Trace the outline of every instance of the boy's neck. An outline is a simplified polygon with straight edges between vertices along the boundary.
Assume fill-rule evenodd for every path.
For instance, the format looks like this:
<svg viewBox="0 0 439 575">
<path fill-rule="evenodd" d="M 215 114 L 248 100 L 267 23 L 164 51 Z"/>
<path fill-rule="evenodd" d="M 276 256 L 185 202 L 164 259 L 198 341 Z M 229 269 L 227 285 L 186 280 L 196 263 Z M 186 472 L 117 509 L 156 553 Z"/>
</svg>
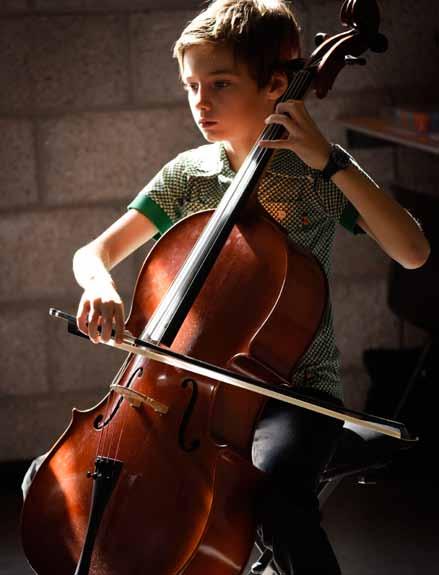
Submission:
<svg viewBox="0 0 439 575">
<path fill-rule="evenodd" d="M 230 166 L 232 170 L 236 173 L 246 158 L 255 143 L 256 139 L 249 139 L 248 141 L 232 142 L 228 141 L 224 141 L 224 147 L 228 157 Z"/>
</svg>

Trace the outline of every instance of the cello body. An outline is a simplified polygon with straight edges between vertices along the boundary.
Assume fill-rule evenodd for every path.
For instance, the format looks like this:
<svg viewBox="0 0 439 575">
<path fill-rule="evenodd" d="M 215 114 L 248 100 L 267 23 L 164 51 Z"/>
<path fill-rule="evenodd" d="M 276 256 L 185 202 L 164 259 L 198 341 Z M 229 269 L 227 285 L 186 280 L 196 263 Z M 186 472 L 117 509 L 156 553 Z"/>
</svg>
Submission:
<svg viewBox="0 0 439 575">
<path fill-rule="evenodd" d="M 254 426 L 266 400 L 259 395 L 185 373 L 174 367 L 132 356 L 119 383 L 166 405 L 167 413 L 158 413 L 146 404 L 136 407 L 112 393 L 89 411 L 74 411 L 71 425 L 52 448 L 33 481 L 23 509 L 22 533 L 24 552 L 38 575 L 53 573 L 54 564 L 58 575 L 74 574 L 88 527 L 93 485 L 90 474 L 96 454 L 103 451 L 123 465 L 96 535 L 89 573 L 100 575 L 152 573 L 159 575 L 183 573 L 220 575 L 241 573 L 253 548 L 257 513 L 256 501 L 264 482 L 263 474 L 252 466 L 250 450 Z M 313 339 L 326 304 L 326 278 L 315 257 L 299 248 L 295 249 L 279 226 L 261 211 L 248 210 L 235 227 L 172 345 L 173 350 L 239 371 L 287 383 L 292 366 Z M 213 212 L 207 211 L 189 216 L 169 230 L 150 252 L 139 274 L 127 327 L 135 335 L 139 334 L 168 288 Z M 270 348 L 278 353 L 267 362 Z M 272 339 L 276 336 L 283 341 L 278 345 Z"/>
</svg>

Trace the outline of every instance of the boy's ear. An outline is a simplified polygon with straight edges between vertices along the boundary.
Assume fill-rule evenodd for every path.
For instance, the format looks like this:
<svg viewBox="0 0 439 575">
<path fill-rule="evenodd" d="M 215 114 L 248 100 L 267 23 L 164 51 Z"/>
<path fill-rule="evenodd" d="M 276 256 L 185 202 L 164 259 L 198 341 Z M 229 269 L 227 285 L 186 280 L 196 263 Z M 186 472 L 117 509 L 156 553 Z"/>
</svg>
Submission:
<svg viewBox="0 0 439 575">
<path fill-rule="evenodd" d="M 287 88 L 289 84 L 287 74 L 281 71 L 275 71 L 272 75 L 267 87 L 268 90 L 267 93 L 269 99 L 275 101 L 279 99 L 283 95 Z"/>
</svg>

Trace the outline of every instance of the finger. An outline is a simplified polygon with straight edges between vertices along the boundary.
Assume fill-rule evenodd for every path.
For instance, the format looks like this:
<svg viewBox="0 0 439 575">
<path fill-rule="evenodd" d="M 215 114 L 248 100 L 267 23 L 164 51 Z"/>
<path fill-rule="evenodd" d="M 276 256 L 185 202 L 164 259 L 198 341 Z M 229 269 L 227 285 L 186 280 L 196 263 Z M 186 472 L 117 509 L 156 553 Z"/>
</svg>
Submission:
<svg viewBox="0 0 439 575">
<path fill-rule="evenodd" d="M 90 304 L 88 300 L 81 301 L 78 308 L 76 319 L 77 326 L 80 331 L 86 335 L 88 335 L 88 316 L 90 309 Z"/>
<path fill-rule="evenodd" d="M 113 305 L 109 304 L 104 304 L 101 308 L 101 317 L 100 324 L 101 328 L 100 337 L 101 341 L 105 341 L 106 342 L 110 339 L 113 327 L 113 323 L 114 309 Z"/>
<path fill-rule="evenodd" d="M 91 306 L 88 316 L 88 333 L 89 337 L 93 343 L 99 343 L 98 327 L 101 314 L 100 309 L 100 304 L 96 304 L 93 306 Z"/>
<path fill-rule="evenodd" d="M 267 125 L 273 124 L 282 126 L 286 131 L 286 136 L 282 136 L 287 138 L 291 135 L 297 137 L 299 132 L 297 123 L 296 123 L 289 117 L 282 114 L 275 114 L 268 117 L 265 121 Z"/>
<path fill-rule="evenodd" d="M 280 113 L 278 114 L 274 113 L 269 116 L 265 119 L 265 124 L 280 124 L 292 130 L 297 124 L 292 117 L 284 113 Z"/>
<path fill-rule="evenodd" d="M 297 123 L 298 126 L 305 126 L 310 123 L 316 125 L 313 119 L 309 113 L 303 101 L 297 100 L 299 101 L 292 101 L 291 102 L 291 107 L 287 108 L 294 119 Z M 281 110 L 283 110 L 282 104 L 286 104 L 290 101 L 286 101 L 288 102 L 278 104 L 281 106 Z"/>
<path fill-rule="evenodd" d="M 297 113 L 302 114 L 305 109 L 304 102 L 301 100 L 286 100 L 285 102 L 281 102 L 276 105 L 275 111 L 284 113 L 287 112 Z"/>
<path fill-rule="evenodd" d="M 116 331 L 115 339 L 117 343 L 121 343 L 123 339 L 124 325 L 124 315 L 123 304 L 119 305 L 121 306 L 116 306 L 115 313 L 115 333 Z"/>
<path fill-rule="evenodd" d="M 275 111 L 280 113 L 287 114 L 295 121 L 298 126 L 302 126 L 305 120 L 310 118 L 309 117 L 302 101 L 286 101 L 278 104 Z"/>
</svg>

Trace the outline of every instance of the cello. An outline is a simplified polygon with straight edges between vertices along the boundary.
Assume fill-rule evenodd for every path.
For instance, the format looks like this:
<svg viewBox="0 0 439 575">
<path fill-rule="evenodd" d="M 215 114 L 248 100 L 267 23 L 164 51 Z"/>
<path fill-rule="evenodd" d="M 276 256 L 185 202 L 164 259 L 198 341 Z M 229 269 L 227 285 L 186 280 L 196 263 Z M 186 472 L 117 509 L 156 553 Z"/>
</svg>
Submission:
<svg viewBox="0 0 439 575">
<path fill-rule="evenodd" d="M 264 479 L 248 460 L 253 425 L 264 406 L 263 397 L 219 383 L 214 377 L 193 377 L 192 371 L 141 357 L 133 351 L 126 359 L 105 399 L 87 412 L 74 412 L 72 423 L 50 451 L 33 482 L 23 509 L 22 524 L 24 550 L 36 572 L 65 574 L 86 575 L 134 574 L 146 569 L 156 574 L 241 573 L 253 545 L 255 525 L 254 503 Z M 152 250 L 139 273 L 127 328 L 137 339 L 188 357 L 288 389 L 291 373 L 318 330 L 327 299 L 326 278 L 314 256 L 290 242 L 283 231 L 260 207 L 253 194 L 272 154 L 255 146 L 216 210 L 190 215 L 168 231 Z M 378 31 L 378 10 L 365 10 L 366 1 L 344 3 L 341 21 L 354 27 L 321 43 L 308 62 L 299 62 L 284 98 L 302 99 L 311 87 L 323 98 L 349 55 L 351 64 L 367 47 L 383 47 Z M 278 126 L 265 129 L 263 137 L 277 139 L 282 131 Z"/>
</svg>

